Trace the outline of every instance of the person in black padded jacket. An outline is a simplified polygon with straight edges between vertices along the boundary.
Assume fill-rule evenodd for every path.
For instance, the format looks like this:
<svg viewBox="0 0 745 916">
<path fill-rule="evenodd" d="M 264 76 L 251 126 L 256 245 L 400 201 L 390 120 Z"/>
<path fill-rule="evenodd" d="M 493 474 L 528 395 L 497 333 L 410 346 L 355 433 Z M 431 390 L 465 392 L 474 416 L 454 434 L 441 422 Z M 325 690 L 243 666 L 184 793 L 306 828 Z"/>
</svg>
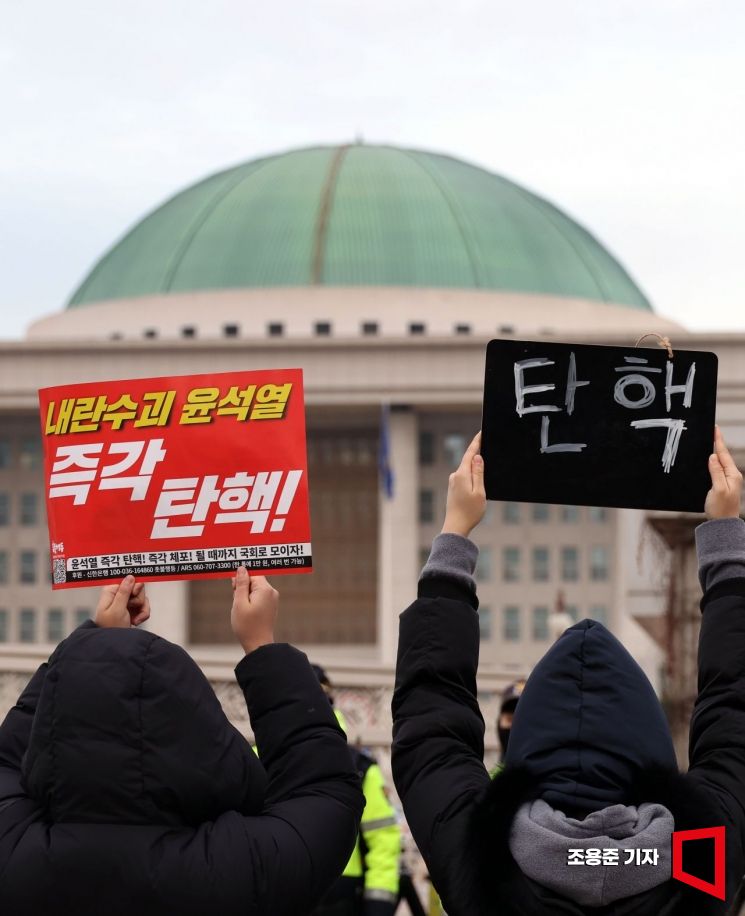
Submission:
<svg viewBox="0 0 745 916">
<path fill-rule="evenodd" d="M 104 588 L 94 619 L 76 629 L 39 669 L 0 728 L 0 913 L 4 916 L 52 916 L 59 913 L 81 916 L 252 916 L 305 916 L 340 874 L 354 846 L 364 801 L 344 736 L 305 656 L 289 645 L 272 643 L 279 596 L 264 578 L 237 570 L 231 619 L 234 632 L 246 654 L 235 669 L 262 754 L 260 763 L 243 737 L 229 723 L 203 673 L 182 649 L 136 626 L 149 616 L 149 604 L 141 584 L 128 577 L 118 586 Z"/>
<path fill-rule="evenodd" d="M 401 615 L 394 707 L 393 776 L 413 834 L 449 916 L 701 916 L 731 912 L 745 868 L 745 526 L 739 517 L 742 478 L 717 429 L 714 452 L 708 464 L 713 484 L 706 501 L 707 520 L 696 533 L 703 592 L 697 697 L 691 723 L 689 771 L 679 774 L 667 722 L 649 681 L 629 653 L 601 624 L 588 619 L 566 630 L 532 672 L 517 708 L 503 772 L 491 781 L 482 761 L 484 725 L 477 702 L 476 676 L 479 646 L 478 605 L 473 577 L 478 548 L 467 538 L 484 513 L 483 465 L 477 435 L 450 481 L 445 522 L 421 575 L 417 600 Z M 725 826 L 726 830 L 725 901 L 671 879 L 671 832 Z M 619 864 L 568 866 L 569 849 L 617 849 Z M 685 870 L 704 877 L 711 864 L 685 859 Z M 646 864 L 623 864 L 642 857 Z"/>
</svg>

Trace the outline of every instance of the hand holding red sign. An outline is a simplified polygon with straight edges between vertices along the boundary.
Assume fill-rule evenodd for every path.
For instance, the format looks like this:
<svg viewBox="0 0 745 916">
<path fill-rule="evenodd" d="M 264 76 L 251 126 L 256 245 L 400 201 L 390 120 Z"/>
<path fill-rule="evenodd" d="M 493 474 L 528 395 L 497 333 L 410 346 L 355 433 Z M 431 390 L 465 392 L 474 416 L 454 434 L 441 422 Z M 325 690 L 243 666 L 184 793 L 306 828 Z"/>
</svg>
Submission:
<svg viewBox="0 0 745 916">
<path fill-rule="evenodd" d="M 118 585 L 108 585 L 103 588 L 96 610 L 95 617 L 96 624 L 101 627 L 108 627 L 127 628 L 131 626 L 137 626 L 149 619 L 150 615 L 150 603 L 145 591 L 144 583 L 135 581 L 134 577 L 128 576 Z"/>
<path fill-rule="evenodd" d="M 245 567 L 240 566 L 233 581 L 234 596 L 231 611 L 231 625 L 234 633 L 247 655 L 261 646 L 274 643 L 274 626 L 278 612 L 279 594 L 263 576 L 250 576 Z"/>
</svg>

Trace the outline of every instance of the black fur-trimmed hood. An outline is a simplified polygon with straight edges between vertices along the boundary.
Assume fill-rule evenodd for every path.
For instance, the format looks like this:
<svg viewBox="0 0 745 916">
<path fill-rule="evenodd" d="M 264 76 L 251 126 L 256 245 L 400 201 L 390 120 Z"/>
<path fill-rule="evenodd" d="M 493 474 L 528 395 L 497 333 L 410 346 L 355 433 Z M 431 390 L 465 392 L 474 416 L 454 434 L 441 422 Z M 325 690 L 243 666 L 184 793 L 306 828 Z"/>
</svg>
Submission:
<svg viewBox="0 0 745 916">
<path fill-rule="evenodd" d="M 587 619 L 566 630 L 532 671 L 516 709 L 506 757 L 507 766 L 527 767 L 539 787 L 539 793 L 551 806 L 575 817 L 616 804 L 631 804 L 627 790 L 644 772 L 676 769 L 677 764 L 669 727 L 660 703 L 648 678 L 624 646 L 600 623 Z"/>
<path fill-rule="evenodd" d="M 478 859 L 482 886 L 479 890 L 486 914 L 492 912 L 500 916 L 556 914 L 606 916 L 673 916 L 705 916 L 725 913 L 721 902 L 677 882 L 666 881 L 654 888 L 601 907 L 585 907 L 542 886 L 521 873 L 510 852 L 509 837 L 516 812 L 524 803 L 539 799 L 570 817 L 580 819 L 614 805 L 637 806 L 645 802 L 663 805 L 673 816 L 676 831 L 720 825 L 722 817 L 695 779 L 679 773 L 667 720 L 652 686 L 632 656 L 603 625 L 587 619 L 565 631 L 533 670 L 516 709 L 504 770 L 492 782 L 475 808 L 472 821 L 473 855 Z"/>
<path fill-rule="evenodd" d="M 472 845 L 470 852 L 479 863 L 478 872 L 483 882 L 477 890 L 482 906 L 480 913 L 493 913 L 497 916 L 541 916 L 555 913 L 576 915 L 590 913 L 594 916 L 704 916 L 721 916 L 728 911 L 721 902 L 679 883 L 668 882 L 655 890 L 602 908 L 585 909 L 569 900 L 564 900 L 521 874 L 510 852 L 509 843 L 510 832 L 515 815 L 522 805 L 540 797 L 539 784 L 526 767 L 506 767 L 491 783 L 474 810 L 469 838 Z M 672 812 L 676 831 L 719 825 L 722 817 L 694 779 L 675 770 L 656 768 L 640 774 L 629 786 L 626 805 L 638 805 L 644 802 L 657 802 Z"/>
</svg>

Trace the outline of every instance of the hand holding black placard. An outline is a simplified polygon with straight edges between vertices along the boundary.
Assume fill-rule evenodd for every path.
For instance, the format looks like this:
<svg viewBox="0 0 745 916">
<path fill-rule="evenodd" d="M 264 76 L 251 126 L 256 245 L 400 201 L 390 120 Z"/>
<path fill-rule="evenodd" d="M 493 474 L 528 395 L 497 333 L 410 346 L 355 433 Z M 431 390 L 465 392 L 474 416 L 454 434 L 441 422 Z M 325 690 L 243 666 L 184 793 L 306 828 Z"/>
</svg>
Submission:
<svg viewBox="0 0 745 916">
<path fill-rule="evenodd" d="M 725 444 L 720 428 L 716 426 L 715 431 L 715 452 L 709 457 L 709 469 L 712 486 L 706 498 L 705 511 L 709 519 L 728 518 L 738 518 L 740 514 L 741 499 L 743 476 L 734 461 Z"/>
<path fill-rule="evenodd" d="M 445 519 L 441 533 L 450 533 L 468 537 L 471 531 L 482 520 L 486 506 L 486 495 L 484 487 L 484 462 L 479 452 L 481 437 L 480 431 L 470 443 L 457 470 L 450 475 L 449 480 Z"/>
</svg>

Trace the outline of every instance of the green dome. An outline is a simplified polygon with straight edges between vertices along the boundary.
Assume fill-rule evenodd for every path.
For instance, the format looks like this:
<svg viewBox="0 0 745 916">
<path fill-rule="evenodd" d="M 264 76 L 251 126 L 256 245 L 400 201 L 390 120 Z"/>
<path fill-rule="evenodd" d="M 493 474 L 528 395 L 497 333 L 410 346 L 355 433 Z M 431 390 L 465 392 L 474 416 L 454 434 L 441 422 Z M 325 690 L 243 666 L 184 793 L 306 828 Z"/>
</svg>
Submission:
<svg viewBox="0 0 745 916">
<path fill-rule="evenodd" d="M 70 307 L 111 299 L 212 289 L 316 285 L 341 286 L 404 286 L 498 290 L 584 298 L 651 310 L 649 302 L 617 260 L 590 233 L 544 199 L 499 176 L 459 160 L 427 152 L 379 146 L 357 145 L 296 150 L 254 161 L 223 171 L 182 191 L 144 218 L 98 262 L 68 303 Z"/>
</svg>

